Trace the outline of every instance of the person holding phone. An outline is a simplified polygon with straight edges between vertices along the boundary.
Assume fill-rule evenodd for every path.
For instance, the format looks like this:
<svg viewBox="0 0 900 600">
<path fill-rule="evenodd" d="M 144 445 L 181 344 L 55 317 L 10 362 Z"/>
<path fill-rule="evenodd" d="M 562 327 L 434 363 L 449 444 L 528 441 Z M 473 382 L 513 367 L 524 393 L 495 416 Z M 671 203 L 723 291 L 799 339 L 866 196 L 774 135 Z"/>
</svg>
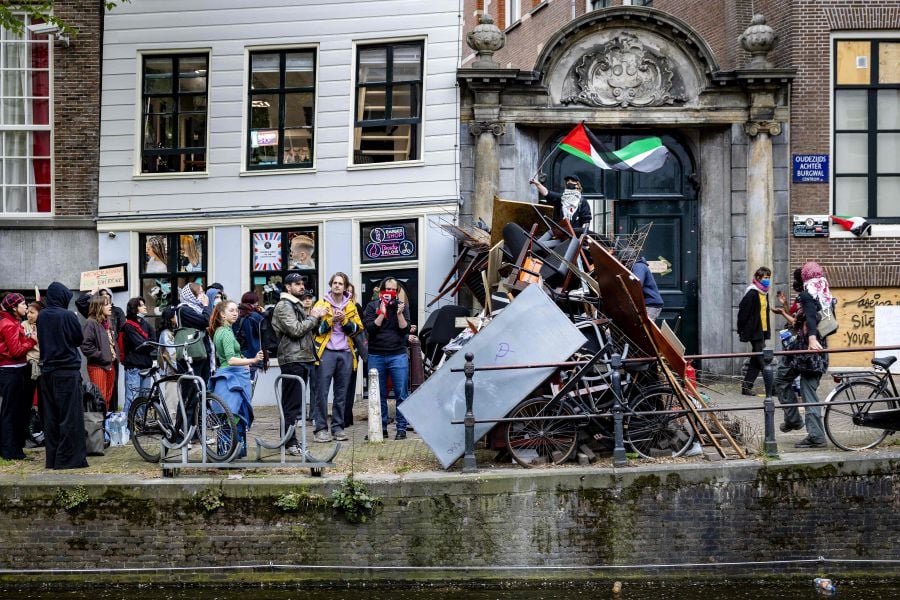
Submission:
<svg viewBox="0 0 900 600">
<path fill-rule="evenodd" d="M 410 329 L 410 317 L 409 308 L 399 295 L 399 283 L 394 277 L 388 277 L 381 281 L 379 296 L 366 305 L 363 317 L 363 321 L 368 338 L 368 367 L 378 370 L 381 406 L 382 431 L 384 439 L 388 439 L 387 377 L 391 377 L 396 399 L 396 406 L 399 408 L 408 396 L 409 360 L 407 353 L 407 342 Z M 396 414 L 396 440 L 406 439 L 407 421 L 399 410 Z"/>
</svg>

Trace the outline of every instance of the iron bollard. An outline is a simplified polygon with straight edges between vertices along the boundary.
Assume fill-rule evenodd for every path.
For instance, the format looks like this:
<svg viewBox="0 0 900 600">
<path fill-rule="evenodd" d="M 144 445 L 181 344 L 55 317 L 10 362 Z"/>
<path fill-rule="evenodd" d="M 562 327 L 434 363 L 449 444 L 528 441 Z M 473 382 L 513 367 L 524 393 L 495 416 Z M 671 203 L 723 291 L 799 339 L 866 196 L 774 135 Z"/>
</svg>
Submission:
<svg viewBox="0 0 900 600">
<path fill-rule="evenodd" d="M 614 418 L 614 444 L 613 462 L 614 466 L 625 466 L 627 463 L 627 458 L 624 446 L 624 436 L 623 417 L 624 409 L 621 400 L 622 396 L 621 379 L 620 369 L 622 368 L 622 359 L 620 354 L 616 353 L 612 355 L 610 367 L 611 368 L 610 377 L 614 400 L 612 409 Z"/>
<path fill-rule="evenodd" d="M 773 395 L 774 393 L 774 369 L 773 364 L 774 354 L 772 349 L 767 348 L 763 350 L 763 359 L 764 363 L 763 376 L 764 383 L 766 390 L 766 397 L 764 401 L 764 452 L 771 457 L 778 457 L 778 449 L 775 437 L 775 404 Z"/>
<path fill-rule="evenodd" d="M 471 352 L 465 355 L 465 361 L 464 372 L 466 380 L 464 389 L 465 393 L 466 411 L 464 418 L 465 438 L 465 451 L 462 470 L 463 473 L 472 473 L 477 472 L 477 467 L 475 453 L 475 437 L 474 433 L 475 425 L 475 418 L 473 412 L 474 390 L 474 364 L 473 362 L 474 356 Z"/>
<path fill-rule="evenodd" d="M 378 443 L 383 442 L 380 397 L 380 388 L 379 377 L 377 369 L 373 368 L 369 370 L 368 377 L 369 402 L 368 407 L 368 441 Z"/>
</svg>

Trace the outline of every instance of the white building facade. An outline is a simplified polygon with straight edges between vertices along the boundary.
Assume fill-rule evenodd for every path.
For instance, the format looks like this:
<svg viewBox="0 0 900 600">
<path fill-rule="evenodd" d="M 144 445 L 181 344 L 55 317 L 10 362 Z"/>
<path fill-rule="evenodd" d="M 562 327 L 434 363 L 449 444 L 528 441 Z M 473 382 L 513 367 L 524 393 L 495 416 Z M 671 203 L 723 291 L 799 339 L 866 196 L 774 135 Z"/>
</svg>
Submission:
<svg viewBox="0 0 900 600">
<path fill-rule="evenodd" d="M 282 277 L 291 270 L 300 270 L 319 296 L 335 271 L 346 272 L 366 303 L 376 282 L 386 275 L 396 276 L 407 286 L 415 322 L 424 323 L 426 306 L 454 261 L 455 243 L 439 226 L 455 222 L 458 208 L 458 96 L 455 77 L 460 48 L 458 2 L 451 0 L 198 0 L 187 4 L 173 0 L 135 0 L 106 15 L 103 60 L 98 233 L 100 265 L 128 264 L 128 290 L 116 296 L 143 296 L 155 313 L 177 300 L 177 288 L 188 282 L 222 283 L 231 298 L 255 289 L 265 304 L 274 302 Z"/>
</svg>

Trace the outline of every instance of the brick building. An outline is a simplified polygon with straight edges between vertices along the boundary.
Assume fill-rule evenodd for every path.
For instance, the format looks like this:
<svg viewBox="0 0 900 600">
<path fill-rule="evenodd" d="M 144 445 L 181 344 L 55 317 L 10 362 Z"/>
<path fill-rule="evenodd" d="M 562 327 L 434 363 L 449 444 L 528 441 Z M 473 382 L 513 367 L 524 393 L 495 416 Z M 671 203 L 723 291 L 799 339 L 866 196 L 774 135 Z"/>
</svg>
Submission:
<svg viewBox="0 0 900 600">
<path fill-rule="evenodd" d="M 97 267 L 97 241 L 95 219 L 97 203 L 100 102 L 100 69 L 103 7 L 95 0 L 62 0 L 54 3 L 55 14 L 79 31 L 67 40 L 54 34 L 27 28 L 22 37 L 6 30 L 0 31 L 0 44 L 5 57 L 4 68 L 0 74 L 0 131 L 3 168 L 0 177 L 0 256 L 0 290 L 34 291 L 35 285 L 44 290 L 50 281 L 58 280 L 77 290 L 79 273 Z"/>
<path fill-rule="evenodd" d="M 775 288 L 786 289 L 791 269 L 812 258 L 824 265 L 839 302 L 840 332 L 830 340 L 832 347 L 900 343 L 890 324 L 893 308 L 885 308 L 876 332 L 875 305 L 900 306 L 900 0 L 713 0 L 706 2 L 663 0 L 465 0 L 466 33 L 473 30 L 484 10 L 505 34 L 505 44 L 490 57 L 496 64 L 488 65 L 470 49 L 463 53 L 460 79 L 463 90 L 462 132 L 483 122 L 501 123 L 502 135 L 496 137 L 497 174 L 491 179 L 478 165 L 478 148 L 490 146 L 477 135 L 463 135 L 462 192 L 471 213 L 479 214 L 478 197 L 493 187 L 501 196 L 537 199 L 527 180 L 537 164 L 549 157 L 543 172 L 552 188 L 566 170 L 584 168 L 553 151 L 562 135 L 581 119 L 613 144 L 634 135 L 670 135 L 679 167 L 689 169 L 688 186 L 680 186 L 675 172 L 662 172 L 658 177 L 589 175 L 586 190 L 594 203 L 595 229 L 614 228 L 620 232 L 651 219 L 658 230 L 646 247 L 649 258 L 664 257 L 674 263 L 671 273 L 657 275 L 669 308 L 662 316 L 672 322 L 679 318 L 688 347 L 705 353 L 744 349 L 735 336 L 720 335 L 734 329 L 734 312 L 751 274 L 760 263 L 775 266 Z M 590 95 L 573 96 L 571 89 L 591 92 L 592 85 L 609 86 L 594 59 L 599 52 L 626 55 L 630 48 L 653 64 L 668 65 L 673 77 L 670 99 L 643 104 L 607 102 Z M 859 238 L 834 223 L 826 236 L 807 237 L 794 219 L 830 215 L 861 216 L 872 224 L 872 236 Z M 774 47 L 753 57 L 739 39 L 752 23 L 753 13 L 761 14 L 777 36 Z M 861 353 L 834 356 L 832 365 L 865 365 L 871 356 Z M 807 159 L 828 163 L 810 178 L 798 171 Z M 685 82 L 699 72 L 699 85 L 693 92 Z M 578 78 L 579 66 L 596 79 Z M 679 229 L 679 218 L 694 225 Z"/>
</svg>

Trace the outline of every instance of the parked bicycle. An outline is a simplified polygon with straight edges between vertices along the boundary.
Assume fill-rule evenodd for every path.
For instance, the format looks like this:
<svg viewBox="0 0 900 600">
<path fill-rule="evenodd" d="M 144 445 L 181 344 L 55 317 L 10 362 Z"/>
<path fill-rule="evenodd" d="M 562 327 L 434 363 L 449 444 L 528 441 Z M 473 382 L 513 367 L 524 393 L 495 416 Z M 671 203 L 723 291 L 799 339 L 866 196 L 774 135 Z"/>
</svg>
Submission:
<svg viewBox="0 0 900 600">
<path fill-rule="evenodd" d="M 200 386 L 193 381 L 177 385 L 182 374 L 161 376 L 158 366 L 141 371 L 141 378 L 150 377 L 153 381 L 151 388 L 142 390 L 132 403 L 128 416 L 128 425 L 134 447 L 144 460 L 155 463 L 161 462 L 162 440 L 175 445 L 184 441 L 187 435 L 202 436 L 201 417 L 203 413 L 199 406 Z M 238 450 L 236 419 L 227 405 L 214 393 L 207 391 L 205 398 L 206 436 L 201 443 L 205 444 L 208 458 L 217 462 L 229 462 Z M 149 341 L 143 343 L 160 348 L 184 348 L 203 339 L 203 334 L 198 335 L 182 344 L 167 345 Z M 186 375 L 194 375 L 191 358 L 185 350 L 184 359 L 187 366 Z M 182 389 L 193 391 L 182 401 Z M 165 391 L 169 386 L 168 397 Z"/>
<path fill-rule="evenodd" d="M 505 434 L 507 450 L 515 461 L 526 467 L 563 463 L 572 456 L 581 439 L 592 437 L 596 440 L 613 440 L 613 416 L 611 410 L 615 398 L 609 384 L 608 349 L 596 353 L 583 367 L 573 373 L 563 374 L 568 380 L 555 395 L 528 398 L 515 407 L 507 417 L 521 420 L 509 424 Z M 671 386 L 649 377 L 648 383 L 638 383 L 635 376 L 650 370 L 650 361 L 626 364 L 622 387 L 624 441 L 627 447 L 645 458 L 657 458 L 663 456 L 680 456 L 692 446 L 695 434 L 689 419 L 681 410 L 680 400 Z M 679 411 L 645 415 L 659 411 Z"/>
<path fill-rule="evenodd" d="M 896 355 L 872 359 L 872 371 L 839 373 L 835 374 L 833 379 L 840 384 L 824 399 L 826 403 L 841 401 L 856 401 L 852 404 L 839 404 L 825 407 L 824 424 L 827 436 L 835 446 L 848 451 L 874 448 L 895 431 L 865 424 L 871 412 L 900 409 L 900 404 L 897 400 L 898 390 L 890 371 L 890 367 L 897 359 Z"/>
</svg>

